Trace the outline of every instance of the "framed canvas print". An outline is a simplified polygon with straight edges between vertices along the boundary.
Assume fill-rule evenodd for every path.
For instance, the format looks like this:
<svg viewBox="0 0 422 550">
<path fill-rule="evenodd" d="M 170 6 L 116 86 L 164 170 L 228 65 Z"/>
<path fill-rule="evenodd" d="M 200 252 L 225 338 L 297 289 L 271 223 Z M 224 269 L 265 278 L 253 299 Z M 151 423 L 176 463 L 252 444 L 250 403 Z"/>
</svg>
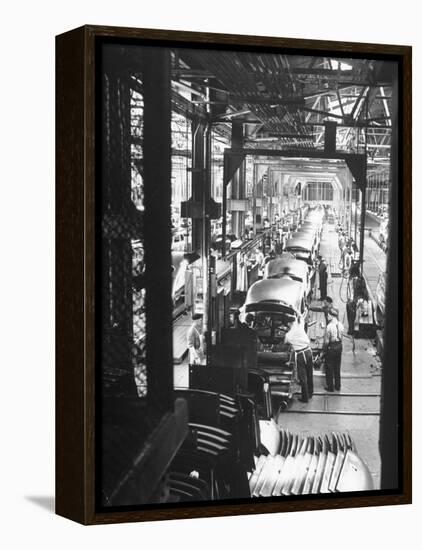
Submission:
<svg viewBox="0 0 422 550">
<path fill-rule="evenodd" d="M 59 35 L 56 41 L 57 80 L 56 185 L 57 209 L 56 504 L 59 515 L 87 524 L 397 504 L 411 502 L 411 47 L 123 28 L 87 26 Z"/>
</svg>

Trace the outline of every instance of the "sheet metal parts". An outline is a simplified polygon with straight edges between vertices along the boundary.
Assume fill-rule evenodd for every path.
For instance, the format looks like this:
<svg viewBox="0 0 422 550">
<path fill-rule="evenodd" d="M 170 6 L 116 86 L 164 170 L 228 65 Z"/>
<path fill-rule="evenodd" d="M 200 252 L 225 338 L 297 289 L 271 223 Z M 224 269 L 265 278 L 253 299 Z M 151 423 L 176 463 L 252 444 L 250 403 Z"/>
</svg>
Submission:
<svg viewBox="0 0 422 550">
<path fill-rule="evenodd" d="M 280 444 L 277 453 L 259 456 L 256 460 L 256 465 L 249 478 L 250 493 L 252 497 L 262 497 L 359 491 L 373 490 L 373 481 L 370 473 L 366 465 L 358 455 L 353 441 L 348 433 L 335 433 L 316 436 L 316 435 L 302 437 L 282 429 L 280 433 Z"/>
</svg>

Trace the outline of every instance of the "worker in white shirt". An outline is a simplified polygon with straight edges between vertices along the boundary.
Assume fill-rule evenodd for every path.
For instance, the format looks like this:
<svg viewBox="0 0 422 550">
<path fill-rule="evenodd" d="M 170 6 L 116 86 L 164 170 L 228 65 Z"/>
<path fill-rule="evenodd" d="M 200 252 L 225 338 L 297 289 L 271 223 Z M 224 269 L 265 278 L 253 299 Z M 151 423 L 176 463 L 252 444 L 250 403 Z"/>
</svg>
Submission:
<svg viewBox="0 0 422 550">
<path fill-rule="evenodd" d="M 192 316 L 193 322 L 187 333 L 187 345 L 189 353 L 189 364 L 204 364 L 205 357 L 203 347 L 203 337 L 202 332 L 203 322 L 203 318 L 202 314 L 197 313 Z"/>
<path fill-rule="evenodd" d="M 297 368 L 297 373 L 301 388 L 302 395 L 299 401 L 306 403 L 312 398 L 313 392 L 313 355 L 310 346 L 310 340 L 304 328 L 304 324 L 302 319 L 298 320 L 293 317 L 288 324 L 289 330 L 285 336 L 285 343 L 290 344 L 292 348 L 295 364 Z"/>
<path fill-rule="evenodd" d="M 326 371 L 326 385 L 325 390 L 329 392 L 340 391 L 341 387 L 341 367 L 342 341 L 344 333 L 344 325 L 338 320 L 339 312 L 336 307 L 331 307 L 327 313 L 327 317 L 328 323 L 326 329 L 324 348 Z"/>
<path fill-rule="evenodd" d="M 338 240 L 338 244 L 340 252 L 340 257 L 339 264 L 340 268 L 342 268 L 344 252 L 346 247 L 346 237 L 344 231 L 341 230 L 339 236 Z"/>
<path fill-rule="evenodd" d="M 340 266 L 342 270 L 342 273 L 344 277 L 348 278 L 349 276 L 350 269 L 352 265 L 352 260 L 353 256 L 352 253 L 352 249 L 349 247 L 345 247 L 343 253 L 342 258 Z"/>
<path fill-rule="evenodd" d="M 262 278 L 263 276 L 264 260 L 264 256 L 262 251 L 262 247 L 258 247 L 255 257 L 255 261 L 257 266 L 258 266 L 258 278 Z"/>
</svg>

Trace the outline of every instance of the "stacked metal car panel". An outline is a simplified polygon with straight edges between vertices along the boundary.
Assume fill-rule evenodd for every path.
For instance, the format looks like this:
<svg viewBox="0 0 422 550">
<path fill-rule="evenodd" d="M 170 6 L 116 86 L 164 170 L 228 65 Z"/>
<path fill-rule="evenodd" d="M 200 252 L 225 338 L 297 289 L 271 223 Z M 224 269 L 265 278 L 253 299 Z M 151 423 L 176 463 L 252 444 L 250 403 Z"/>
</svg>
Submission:
<svg viewBox="0 0 422 550">
<path fill-rule="evenodd" d="M 358 455 L 351 437 L 346 433 L 334 433 L 330 435 L 301 437 L 286 430 L 281 430 L 279 452 L 274 455 L 261 455 L 256 462 L 256 467 L 249 479 L 250 492 L 252 497 L 262 497 L 328 493 L 367 490 L 373 489 L 373 483 L 371 475 L 366 465 Z"/>
</svg>

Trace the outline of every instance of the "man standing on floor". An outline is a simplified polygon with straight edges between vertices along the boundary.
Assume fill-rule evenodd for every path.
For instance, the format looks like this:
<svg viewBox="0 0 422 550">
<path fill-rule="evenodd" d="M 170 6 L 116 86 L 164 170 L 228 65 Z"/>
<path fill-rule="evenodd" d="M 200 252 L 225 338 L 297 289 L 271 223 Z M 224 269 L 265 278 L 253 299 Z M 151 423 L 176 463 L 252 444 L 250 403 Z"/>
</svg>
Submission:
<svg viewBox="0 0 422 550">
<path fill-rule="evenodd" d="M 355 300 L 349 299 L 346 304 L 346 311 L 348 323 L 348 330 L 347 334 L 353 336 L 355 335 L 354 328 L 357 308 L 357 304 Z"/>
<path fill-rule="evenodd" d="M 349 277 L 350 269 L 352 265 L 352 251 L 350 247 L 345 247 L 344 250 L 342 258 L 341 265 L 342 273 L 343 277 L 347 278 Z"/>
<path fill-rule="evenodd" d="M 310 347 L 310 340 L 304 328 L 303 321 L 301 322 L 293 318 L 288 324 L 289 330 L 285 336 L 285 343 L 291 345 L 293 351 L 294 359 L 297 369 L 297 373 L 301 388 L 302 394 L 298 401 L 306 403 L 312 398 L 313 392 L 313 358 L 312 351 Z"/>
<path fill-rule="evenodd" d="M 261 246 L 259 246 L 256 253 L 255 258 L 255 262 L 258 267 L 257 266 L 258 272 L 258 279 L 262 279 L 263 274 L 264 258 L 264 257 Z"/>
<path fill-rule="evenodd" d="M 324 258 L 321 256 L 318 257 L 319 261 L 319 265 L 318 269 L 319 273 L 319 278 L 320 298 L 323 302 L 324 301 L 327 295 L 327 284 L 328 278 L 327 265 Z"/>
<path fill-rule="evenodd" d="M 341 229 L 340 231 L 338 240 L 338 244 L 340 251 L 342 257 L 343 253 L 343 250 L 345 246 L 346 242 L 346 240 L 344 232 Z"/>
<path fill-rule="evenodd" d="M 324 345 L 326 374 L 326 385 L 325 390 L 329 392 L 340 391 L 341 387 L 341 367 L 342 341 L 344 330 L 342 323 L 338 321 L 339 312 L 336 307 L 331 307 L 327 313 L 328 324 L 327 325 Z"/>
</svg>

